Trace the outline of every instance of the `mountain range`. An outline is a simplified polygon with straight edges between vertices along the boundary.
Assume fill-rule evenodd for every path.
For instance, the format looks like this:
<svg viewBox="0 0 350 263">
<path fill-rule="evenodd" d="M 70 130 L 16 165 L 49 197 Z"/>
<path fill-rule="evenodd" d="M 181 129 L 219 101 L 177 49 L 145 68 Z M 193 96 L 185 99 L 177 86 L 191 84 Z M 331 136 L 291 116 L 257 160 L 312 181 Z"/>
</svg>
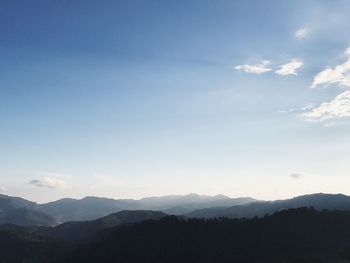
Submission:
<svg viewBox="0 0 350 263">
<path fill-rule="evenodd" d="M 182 196 L 151 197 L 138 200 L 118 200 L 95 197 L 87 197 L 79 200 L 73 199 L 63 199 L 45 204 L 39 204 L 17 197 L 0 195 L 0 231 L 1 263 L 23 263 L 100 262 L 195 262 L 346 262 L 350 257 L 350 197 L 342 194 L 329 194 L 317 193 L 284 200 L 270 201 L 262 201 L 251 198 L 231 198 L 221 195 L 209 197 L 193 194 Z M 152 211 L 143 207 L 158 209 L 164 211 Z M 179 215 L 169 215 L 176 209 Z"/>
<path fill-rule="evenodd" d="M 312 207 L 318 210 L 350 210 L 350 197 L 342 194 L 328 194 L 318 193 L 316 194 L 304 195 L 285 200 L 269 201 L 257 201 L 242 205 L 237 205 L 229 207 L 214 207 L 195 210 L 183 215 L 190 218 L 216 218 L 220 217 L 235 218 L 246 218 L 258 216 L 259 217 L 266 215 L 272 214 L 276 212 L 288 209 L 303 207 Z"/>
<path fill-rule="evenodd" d="M 262 201 L 247 197 L 237 198 L 231 198 L 223 195 L 211 196 L 204 196 L 195 194 L 183 195 L 176 195 L 160 197 L 149 197 L 138 200 L 126 199 L 115 199 L 96 197 L 86 197 L 82 199 L 71 199 L 67 198 L 44 204 L 40 204 L 17 197 L 12 197 L 4 195 L 0 195 L 0 224 L 15 224 L 23 226 L 52 226 L 61 225 L 66 222 L 88 221 L 94 224 L 100 220 L 108 220 L 108 215 L 114 214 L 126 210 L 129 215 L 133 215 L 131 211 L 159 211 L 163 214 L 172 215 L 180 215 L 187 218 L 217 218 L 221 217 L 234 218 L 246 218 L 271 214 L 275 212 L 287 209 L 302 207 L 313 207 L 318 210 L 328 209 L 329 210 L 350 210 L 350 197 L 342 194 L 330 194 L 316 193 L 318 194 L 305 195 L 285 200 L 269 201 Z"/>
<path fill-rule="evenodd" d="M 125 210 L 147 210 L 162 211 L 168 214 L 174 214 L 178 215 L 190 212 L 199 209 L 219 206 L 222 207 L 229 207 L 235 205 L 241 205 L 257 201 L 252 198 L 230 198 L 223 195 L 211 196 L 207 196 L 195 194 L 183 195 L 175 195 L 160 197 L 149 197 L 138 200 L 126 199 L 114 199 L 98 197 L 87 197 L 80 199 L 76 199 L 66 198 L 44 204 L 40 204 L 17 197 L 12 197 L 4 195 L 0 195 L 0 220 L 4 217 L 3 223 L 14 223 L 13 221 L 4 219 L 8 218 L 7 213 L 13 213 L 15 209 L 24 208 L 31 211 L 37 215 L 41 213 L 44 221 L 44 215 L 51 217 L 46 223 L 40 220 L 32 225 L 53 225 L 52 220 L 58 224 L 70 221 L 81 221 L 94 220 L 108 215 L 114 213 Z M 30 222 L 22 224 L 27 226 Z"/>
</svg>

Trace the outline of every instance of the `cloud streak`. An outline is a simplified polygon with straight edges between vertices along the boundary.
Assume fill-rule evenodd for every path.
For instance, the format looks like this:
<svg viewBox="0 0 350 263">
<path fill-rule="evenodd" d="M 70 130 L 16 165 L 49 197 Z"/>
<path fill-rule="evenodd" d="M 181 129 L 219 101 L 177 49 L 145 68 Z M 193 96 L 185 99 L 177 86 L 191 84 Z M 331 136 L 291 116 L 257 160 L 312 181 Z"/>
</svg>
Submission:
<svg viewBox="0 0 350 263">
<path fill-rule="evenodd" d="M 256 74 L 260 74 L 271 71 L 272 69 L 267 66 L 271 63 L 269 62 L 271 61 L 265 60 L 260 63 L 256 64 L 248 64 L 238 65 L 234 68 L 237 70 L 241 70 L 247 73 Z"/>
<path fill-rule="evenodd" d="M 280 66 L 278 70 L 275 71 L 276 74 L 283 76 L 293 75 L 297 75 L 297 70 L 301 68 L 303 65 L 303 61 L 300 59 L 294 58 L 296 59 L 293 59 L 289 62 Z"/>
<path fill-rule="evenodd" d="M 33 185 L 37 187 L 40 187 L 52 189 L 60 189 L 65 188 L 67 187 L 67 183 L 64 180 L 56 178 L 50 177 L 44 177 L 40 179 L 35 179 L 30 181 L 29 184 Z"/>
<path fill-rule="evenodd" d="M 267 60 L 265 60 L 260 63 L 256 64 L 246 64 L 238 65 L 234 67 L 237 71 L 238 70 L 242 71 L 246 73 L 257 74 L 257 75 L 265 73 L 273 70 L 273 67 L 270 67 L 271 62 Z M 303 62 L 301 59 L 295 58 L 289 62 L 278 67 L 275 71 L 276 74 L 284 76 L 293 75 L 297 75 L 297 71 L 303 66 Z"/>
</svg>

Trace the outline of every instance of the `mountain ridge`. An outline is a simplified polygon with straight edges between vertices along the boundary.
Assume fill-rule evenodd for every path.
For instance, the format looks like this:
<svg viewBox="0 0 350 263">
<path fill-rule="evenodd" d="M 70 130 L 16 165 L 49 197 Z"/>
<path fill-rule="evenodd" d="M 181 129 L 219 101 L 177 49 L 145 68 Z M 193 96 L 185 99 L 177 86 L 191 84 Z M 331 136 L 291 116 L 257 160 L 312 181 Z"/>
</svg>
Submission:
<svg viewBox="0 0 350 263">
<path fill-rule="evenodd" d="M 136 200 L 130 199 L 116 199 L 100 197 L 88 196 L 81 199 L 64 198 L 51 202 L 43 204 L 38 204 L 19 197 L 13 197 L 4 195 L 0 195 L 0 218 L 11 218 L 5 214 L 10 212 L 15 216 L 13 209 L 25 208 L 26 210 L 22 211 L 23 217 L 29 219 L 21 222 L 21 218 L 16 218 L 12 216 L 12 220 L 6 220 L 0 221 L 0 223 L 13 223 L 20 222 L 25 225 L 53 225 L 73 221 L 91 221 L 115 213 L 125 210 L 144 210 L 161 211 L 170 215 L 179 215 L 191 218 L 200 218 L 227 217 L 232 218 L 262 216 L 286 209 L 302 207 L 313 207 L 319 210 L 325 209 L 336 210 L 350 210 L 350 196 L 342 194 L 335 194 L 319 193 L 303 195 L 288 199 L 272 201 L 262 201 L 247 197 L 232 198 L 223 195 L 209 196 L 194 194 L 185 195 L 171 195 L 159 197 L 148 197 Z M 29 220 L 30 218 L 38 218 L 37 222 Z M 18 217 L 22 214 L 18 213 Z"/>
<path fill-rule="evenodd" d="M 205 218 L 222 217 L 235 218 L 246 217 L 263 216 L 267 214 L 271 214 L 278 211 L 301 207 L 313 207 L 319 210 L 325 209 L 334 210 L 350 210 L 350 196 L 342 194 L 336 194 L 316 193 L 314 194 L 308 194 L 295 197 L 288 199 L 272 201 L 259 201 L 243 205 L 228 207 L 215 207 L 196 210 L 183 215 L 192 218 Z"/>
</svg>

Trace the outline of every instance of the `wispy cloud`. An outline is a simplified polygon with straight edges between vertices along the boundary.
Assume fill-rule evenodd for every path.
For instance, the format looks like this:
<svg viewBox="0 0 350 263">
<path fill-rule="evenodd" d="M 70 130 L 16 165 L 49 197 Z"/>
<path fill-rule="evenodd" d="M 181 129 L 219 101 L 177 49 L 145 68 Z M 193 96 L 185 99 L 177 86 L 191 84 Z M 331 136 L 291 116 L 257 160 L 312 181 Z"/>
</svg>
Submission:
<svg viewBox="0 0 350 263">
<path fill-rule="evenodd" d="M 305 176 L 301 173 L 293 173 L 289 175 L 291 177 L 289 178 L 296 179 L 301 179 Z"/>
<path fill-rule="evenodd" d="M 295 32 L 294 37 L 299 40 L 305 39 L 309 34 L 310 33 L 310 29 L 303 27 L 305 28 L 300 28 Z"/>
<path fill-rule="evenodd" d="M 234 68 L 237 70 L 241 70 L 247 73 L 258 74 L 260 74 L 271 71 L 272 69 L 267 66 L 271 63 L 269 62 L 271 61 L 265 60 L 260 63 L 256 64 L 248 64 L 238 65 Z"/>
<path fill-rule="evenodd" d="M 68 186 L 67 182 L 61 179 L 56 178 L 52 177 L 43 177 L 43 178 L 31 180 L 29 183 L 37 187 L 41 187 L 48 188 L 52 189 L 65 188 Z"/>
<path fill-rule="evenodd" d="M 311 88 L 315 88 L 319 86 L 339 85 L 343 86 L 348 87 L 350 88 L 350 46 L 346 51 L 345 53 L 346 57 L 346 61 L 343 63 L 334 67 L 335 68 L 327 68 L 324 70 L 318 73 L 314 78 Z"/>
<path fill-rule="evenodd" d="M 316 106 L 312 103 L 308 103 L 303 106 L 304 107 L 299 108 L 295 107 L 296 108 L 291 108 L 284 110 L 280 110 L 276 112 L 280 113 L 290 113 L 299 112 L 299 113 L 307 111 L 312 109 Z"/>
<path fill-rule="evenodd" d="M 300 59 L 294 58 L 296 59 L 293 59 L 289 62 L 280 66 L 278 70 L 275 71 L 276 74 L 284 76 L 291 75 L 297 75 L 297 70 L 301 68 L 303 65 L 303 61 Z"/>
<path fill-rule="evenodd" d="M 7 189 L 6 187 L 0 186 L 0 192 L 4 192 L 8 190 Z"/>
<path fill-rule="evenodd" d="M 246 73 L 259 74 L 265 73 L 273 70 L 273 67 L 269 66 L 271 62 L 267 60 L 265 60 L 260 63 L 256 64 L 244 64 L 235 66 L 235 70 L 240 70 L 246 72 Z M 298 70 L 303 66 L 303 62 L 301 59 L 295 58 L 289 62 L 285 64 L 278 66 L 276 71 L 275 69 L 276 74 L 284 76 L 291 75 L 297 75 L 297 70 Z"/>
</svg>

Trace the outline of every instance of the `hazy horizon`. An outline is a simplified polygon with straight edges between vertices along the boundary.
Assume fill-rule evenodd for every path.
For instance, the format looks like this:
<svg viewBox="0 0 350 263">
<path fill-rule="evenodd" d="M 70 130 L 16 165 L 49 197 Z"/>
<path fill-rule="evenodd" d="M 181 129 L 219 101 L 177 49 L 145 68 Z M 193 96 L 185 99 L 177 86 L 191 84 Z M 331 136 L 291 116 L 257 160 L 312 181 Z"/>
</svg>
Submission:
<svg viewBox="0 0 350 263">
<path fill-rule="evenodd" d="M 48 200 L 40 200 L 30 199 L 30 195 L 26 195 L 18 196 L 20 195 L 15 196 L 7 195 L 4 193 L 0 193 L 0 195 L 4 195 L 6 196 L 23 198 L 29 201 L 35 202 L 39 204 L 44 204 L 61 200 L 62 199 L 69 199 L 80 200 L 86 198 L 104 198 L 118 200 L 134 200 L 138 201 L 143 199 L 152 198 L 180 197 L 195 195 L 199 196 L 201 198 L 209 198 L 216 197 L 222 195 L 228 198 L 252 198 L 258 201 L 273 201 L 286 200 L 301 196 L 313 195 L 322 194 L 326 195 L 330 194 L 331 195 L 335 195 L 339 194 L 344 196 L 346 194 L 338 192 L 331 193 L 323 192 L 314 192 L 306 193 L 298 195 L 288 196 L 272 199 L 260 199 L 253 196 L 236 196 L 224 195 L 219 193 L 210 195 L 191 192 L 186 194 L 171 194 L 161 195 L 153 195 L 137 197 L 132 198 L 132 197 L 105 196 L 98 195 L 76 196 L 65 196 L 60 198 Z"/>
<path fill-rule="evenodd" d="M 115 198 L 135 198 L 194 193 L 209 195 L 223 194 L 232 197 L 251 197 L 263 200 L 283 199 L 305 194 L 324 192 L 349 194 L 350 152 L 350 2 L 345 0 L 275 1 L 198 1 L 145 1 L 141 0 L 123 1 L 33 1 L 5 0 L 0 3 L 0 161 L 0 194 L 19 196 L 41 203 L 68 197 L 100 196 Z"/>
</svg>

